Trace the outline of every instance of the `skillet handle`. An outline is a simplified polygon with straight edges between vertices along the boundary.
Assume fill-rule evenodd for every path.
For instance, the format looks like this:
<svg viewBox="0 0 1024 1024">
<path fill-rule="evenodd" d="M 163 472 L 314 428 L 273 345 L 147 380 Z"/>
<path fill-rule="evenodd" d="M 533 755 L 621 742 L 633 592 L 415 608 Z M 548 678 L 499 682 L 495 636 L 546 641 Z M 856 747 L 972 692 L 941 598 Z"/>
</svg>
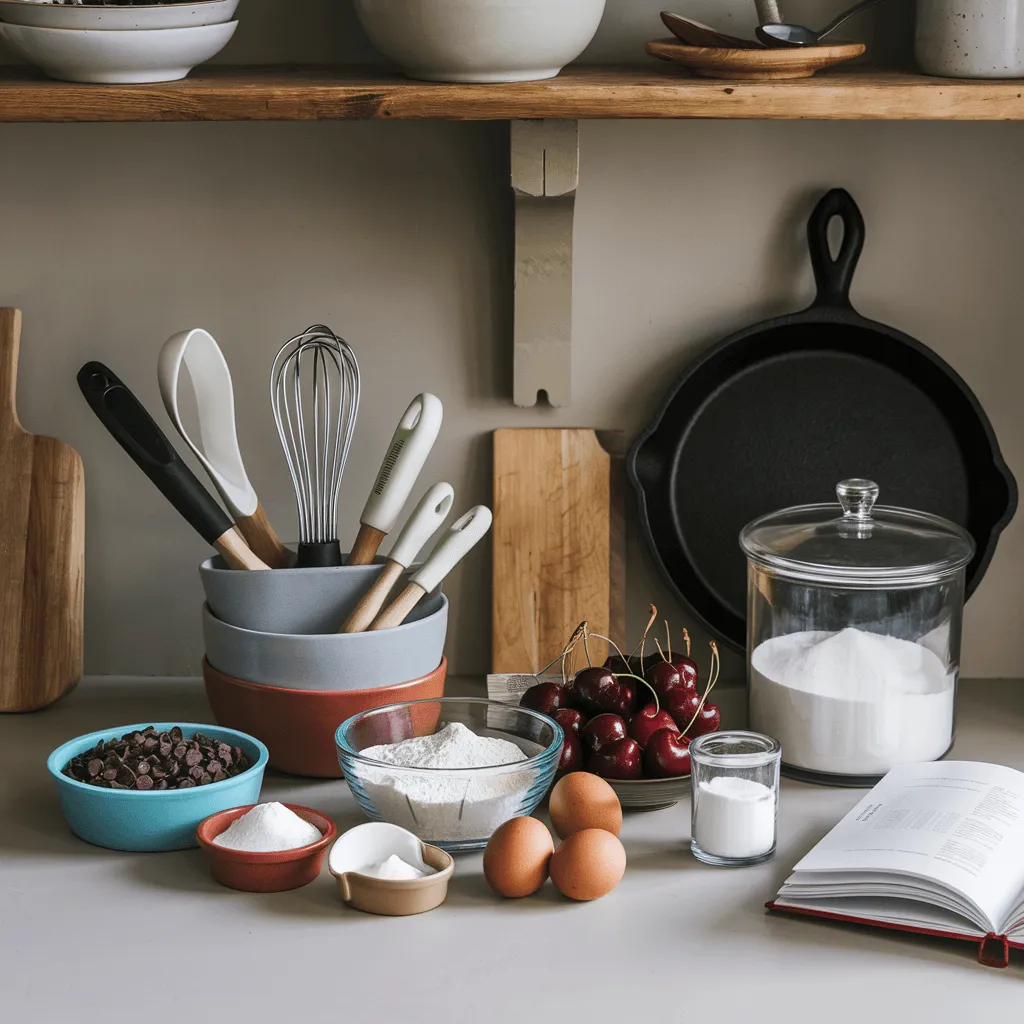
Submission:
<svg viewBox="0 0 1024 1024">
<path fill-rule="evenodd" d="M 852 196 L 844 188 L 830 190 L 819 202 L 810 217 L 808 228 L 808 238 L 811 260 L 818 291 L 814 305 L 851 308 L 849 296 L 853 278 L 865 242 L 865 226 L 862 214 Z M 838 255 L 833 259 L 828 241 L 829 226 L 834 217 L 839 217 L 843 224 L 843 237 Z"/>
</svg>

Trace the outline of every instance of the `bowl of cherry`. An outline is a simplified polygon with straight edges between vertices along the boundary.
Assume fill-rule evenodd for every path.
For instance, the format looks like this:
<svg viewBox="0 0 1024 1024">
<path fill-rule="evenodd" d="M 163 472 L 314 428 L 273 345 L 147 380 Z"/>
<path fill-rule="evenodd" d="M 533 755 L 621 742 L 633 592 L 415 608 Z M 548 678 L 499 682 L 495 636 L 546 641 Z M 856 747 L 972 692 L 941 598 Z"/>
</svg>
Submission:
<svg viewBox="0 0 1024 1024">
<path fill-rule="evenodd" d="M 563 727 L 564 743 L 557 771 L 559 775 L 584 770 L 608 780 L 624 808 L 651 809 L 672 806 L 689 791 L 691 771 L 689 745 L 695 737 L 720 730 L 721 711 L 707 699 L 721 671 L 717 646 L 711 642 L 711 663 L 706 683 L 702 687 L 697 663 L 690 657 L 662 650 L 648 657 L 613 655 L 602 666 L 588 665 L 563 682 L 539 682 L 524 693 L 519 704 L 552 717 Z"/>
</svg>

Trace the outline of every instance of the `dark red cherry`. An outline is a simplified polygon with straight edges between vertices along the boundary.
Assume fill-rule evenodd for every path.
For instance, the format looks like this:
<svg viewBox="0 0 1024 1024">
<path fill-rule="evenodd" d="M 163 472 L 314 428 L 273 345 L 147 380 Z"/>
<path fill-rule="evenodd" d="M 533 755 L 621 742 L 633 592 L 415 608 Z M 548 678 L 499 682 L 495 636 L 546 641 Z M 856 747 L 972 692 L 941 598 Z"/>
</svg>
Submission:
<svg viewBox="0 0 1024 1024">
<path fill-rule="evenodd" d="M 718 731 L 721 725 L 721 711 L 717 705 L 710 703 L 705 703 L 689 732 L 695 737 Z"/>
<path fill-rule="evenodd" d="M 699 676 L 699 670 L 697 664 L 689 657 L 676 654 L 671 659 L 671 663 L 680 673 L 687 688 L 691 688 L 696 689 Z"/>
<path fill-rule="evenodd" d="M 566 733 L 572 732 L 579 734 L 587 721 L 586 717 L 579 711 L 573 708 L 563 707 L 555 711 L 552 717 L 558 722 Z"/>
<path fill-rule="evenodd" d="M 685 688 L 682 675 L 676 667 L 667 661 L 660 660 L 647 670 L 645 678 L 657 695 L 660 701 L 664 702 L 672 690 Z"/>
<path fill-rule="evenodd" d="M 651 736 L 644 750 L 644 765 L 648 775 L 659 778 L 676 777 L 689 775 L 691 771 L 691 762 L 689 750 L 689 739 L 680 736 L 676 729 L 662 729 Z"/>
<path fill-rule="evenodd" d="M 696 714 L 700 704 L 700 697 L 695 691 L 685 690 L 676 690 L 669 693 L 663 705 L 676 723 L 680 731 L 689 731 L 688 727 Z"/>
<path fill-rule="evenodd" d="M 565 730 L 563 745 L 556 772 L 560 774 L 578 771 L 583 767 L 583 748 L 580 738 L 576 732 L 569 730 Z"/>
<path fill-rule="evenodd" d="M 551 716 L 559 709 L 567 707 L 572 703 L 572 695 L 569 687 L 554 683 L 538 683 L 528 689 L 523 695 L 520 701 L 520 706 Z"/>
<path fill-rule="evenodd" d="M 573 682 L 572 691 L 574 702 L 586 715 L 598 715 L 604 712 L 612 711 L 620 697 L 619 681 L 613 672 L 601 667 L 590 667 L 577 673 Z"/>
<path fill-rule="evenodd" d="M 625 780 L 639 779 L 643 772 L 643 748 L 634 739 L 626 737 L 618 740 L 588 755 L 585 762 L 587 770 L 606 779 Z"/>
<path fill-rule="evenodd" d="M 636 698 L 635 691 L 632 685 L 624 681 L 620 680 L 619 685 L 619 692 L 618 697 L 611 700 L 611 713 L 617 714 L 627 720 L 632 716 L 635 708 Z"/>
<path fill-rule="evenodd" d="M 651 735 L 662 729 L 677 729 L 676 723 L 668 712 L 663 708 L 659 709 L 653 704 L 648 704 L 632 717 L 627 734 L 645 747 Z"/>
<path fill-rule="evenodd" d="M 591 719 L 582 730 L 581 737 L 584 747 L 589 752 L 597 751 L 627 736 L 627 724 L 625 719 L 615 714 L 605 713 Z"/>
</svg>

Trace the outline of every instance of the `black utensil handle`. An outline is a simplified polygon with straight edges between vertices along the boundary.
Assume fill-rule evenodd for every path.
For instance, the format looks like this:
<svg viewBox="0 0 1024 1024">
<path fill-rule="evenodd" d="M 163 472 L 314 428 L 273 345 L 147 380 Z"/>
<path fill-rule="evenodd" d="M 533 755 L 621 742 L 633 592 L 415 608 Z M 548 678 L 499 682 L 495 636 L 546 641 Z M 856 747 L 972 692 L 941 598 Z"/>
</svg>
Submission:
<svg viewBox="0 0 1024 1024">
<path fill-rule="evenodd" d="M 234 525 L 183 461 L 150 415 L 134 395 L 107 366 L 95 361 L 84 364 L 77 376 L 78 384 L 89 405 L 108 431 L 178 511 L 208 543 L 212 544 Z"/>
<path fill-rule="evenodd" d="M 339 542 L 337 540 L 323 543 L 300 543 L 297 556 L 296 568 L 306 568 L 315 567 L 320 568 L 341 566 L 343 562 Z"/>
<path fill-rule="evenodd" d="M 849 296 L 853 278 L 865 241 L 865 224 L 860 210 L 850 193 L 843 189 L 832 189 L 820 200 L 809 219 L 808 238 L 811 259 L 818 291 L 814 306 L 851 307 Z M 834 217 L 839 217 L 843 225 L 843 236 L 838 255 L 833 259 L 828 240 L 829 226 Z"/>
</svg>

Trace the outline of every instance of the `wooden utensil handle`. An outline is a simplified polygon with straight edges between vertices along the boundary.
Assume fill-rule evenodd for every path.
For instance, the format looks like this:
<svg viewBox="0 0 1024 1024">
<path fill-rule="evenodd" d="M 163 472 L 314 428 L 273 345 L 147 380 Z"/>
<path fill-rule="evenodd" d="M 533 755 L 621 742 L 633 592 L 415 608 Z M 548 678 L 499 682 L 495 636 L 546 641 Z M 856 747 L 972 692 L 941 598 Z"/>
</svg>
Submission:
<svg viewBox="0 0 1024 1024">
<path fill-rule="evenodd" d="M 386 534 L 383 532 L 362 523 L 346 563 L 348 565 L 367 565 L 372 563 Z"/>
<path fill-rule="evenodd" d="M 409 583 L 399 596 L 370 626 L 371 631 L 400 626 L 426 593 L 422 587 L 415 583 Z"/>
<path fill-rule="evenodd" d="M 227 564 L 234 569 L 257 570 L 270 570 L 269 566 L 260 559 L 248 546 L 233 528 L 224 533 L 214 542 L 214 546 L 222 556 Z"/>
<path fill-rule="evenodd" d="M 288 568 L 294 564 L 295 554 L 283 545 L 266 515 L 261 504 L 257 503 L 256 511 L 249 517 L 237 517 L 236 524 L 252 551 L 272 569 Z"/>
<path fill-rule="evenodd" d="M 389 560 L 380 576 L 369 589 L 338 631 L 342 633 L 356 633 L 366 631 L 370 627 L 391 591 L 402 575 L 404 568 L 400 563 Z"/>
</svg>

